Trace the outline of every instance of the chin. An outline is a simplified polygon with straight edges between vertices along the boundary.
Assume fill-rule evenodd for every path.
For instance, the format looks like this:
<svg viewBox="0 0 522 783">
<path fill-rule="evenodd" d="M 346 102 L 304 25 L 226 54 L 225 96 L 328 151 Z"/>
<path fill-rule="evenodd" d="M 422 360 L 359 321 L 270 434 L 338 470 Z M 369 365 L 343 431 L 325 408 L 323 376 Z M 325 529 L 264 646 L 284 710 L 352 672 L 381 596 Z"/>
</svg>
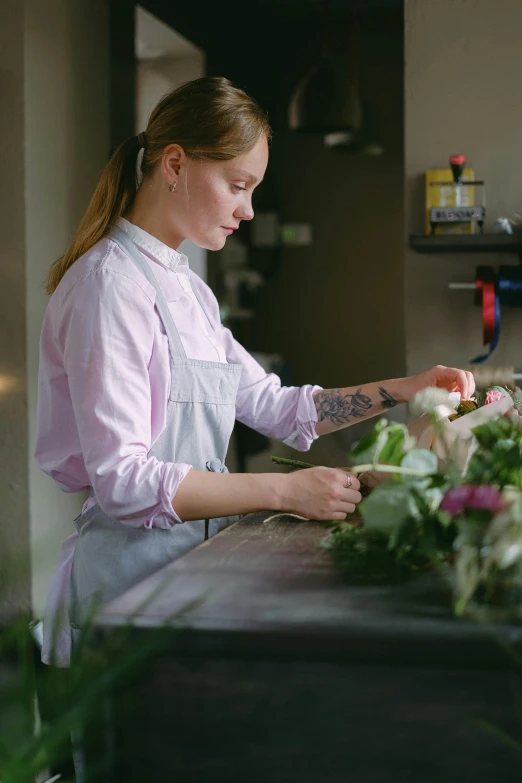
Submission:
<svg viewBox="0 0 522 783">
<path fill-rule="evenodd" d="M 222 249 L 225 246 L 227 237 L 218 237 L 213 240 L 209 240 L 207 244 L 205 245 L 206 249 L 213 251 L 217 251 Z"/>
<path fill-rule="evenodd" d="M 227 236 L 219 232 L 219 234 L 208 234 L 205 236 L 201 236 L 197 238 L 189 237 L 197 246 L 210 251 L 218 251 L 222 249 L 226 242 Z"/>
</svg>

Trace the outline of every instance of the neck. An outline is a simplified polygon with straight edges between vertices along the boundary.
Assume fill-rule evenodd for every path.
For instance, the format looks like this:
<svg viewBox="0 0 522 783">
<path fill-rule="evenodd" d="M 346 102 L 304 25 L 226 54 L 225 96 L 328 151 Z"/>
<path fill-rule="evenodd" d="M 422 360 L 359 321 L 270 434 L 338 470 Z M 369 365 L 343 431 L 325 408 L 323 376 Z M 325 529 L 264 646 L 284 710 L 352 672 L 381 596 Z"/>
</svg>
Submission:
<svg viewBox="0 0 522 783">
<path fill-rule="evenodd" d="M 145 182 L 143 182 L 137 192 L 131 208 L 124 217 L 129 221 L 176 251 L 185 238 L 172 227 L 168 226 L 168 222 L 164 216 L 165 206 L 161 199 L 155 198 L 152 188 L 148 188 Z"/>
</svg>

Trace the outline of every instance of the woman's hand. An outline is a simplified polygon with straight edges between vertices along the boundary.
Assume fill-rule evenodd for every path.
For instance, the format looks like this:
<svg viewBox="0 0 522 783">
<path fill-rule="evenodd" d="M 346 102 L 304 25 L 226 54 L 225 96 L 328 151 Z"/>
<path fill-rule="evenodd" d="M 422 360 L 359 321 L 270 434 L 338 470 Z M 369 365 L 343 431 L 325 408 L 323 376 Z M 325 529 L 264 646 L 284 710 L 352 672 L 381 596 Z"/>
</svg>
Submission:
<svg viewBox="0 0 522 783">
<path fill-rule="evenodd" d="M 300 515 L 309 519 L 322 520 L 344 520 L 348 514 L 353 513 L 357 504 L 361 501 L 360 483 L 356 476 L 349 472 L 338 468 L 316 467 L 300 470 L 282 476 L 282 505 L 280 510 Z"/>
<path fill-rule="evenodd" d="M 449 392 L 459 392 L 462 400 L 470 399 L 475 390 L 475 381 L 472 373 L 464 370 L 438 365 L 417 375 L 406 378 L 401 382 L 405 385 L 401 389 L 401 393 L 408 402 L 420 391 L 428 387 L 434 387 L 445 389 Z"/>
</svg>

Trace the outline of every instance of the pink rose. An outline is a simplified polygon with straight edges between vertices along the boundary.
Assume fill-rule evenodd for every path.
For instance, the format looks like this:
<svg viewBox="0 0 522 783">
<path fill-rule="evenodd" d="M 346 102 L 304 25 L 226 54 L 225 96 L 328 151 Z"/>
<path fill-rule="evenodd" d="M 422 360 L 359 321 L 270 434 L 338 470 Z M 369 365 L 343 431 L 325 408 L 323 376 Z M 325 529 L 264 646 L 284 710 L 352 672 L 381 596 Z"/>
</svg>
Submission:
<svg viewBox="0 0 522 783">
<path fill-rule="evenodd" d="M 467 510 L 483 509 L 488 510 L 494 513 L 501 511 L 505 506 L 498 490 L 495 486 L 489 485 L 462 485 L 448 490 L 440 505 L 440 509 L 448 512 L 453 517 L 457 516 Z"/>
<path fill-rule="evenodd" d="M 501 400 L 505 395 L 501 392 L 497 390 L 491 390 L 487 392 L 484 404 L 485 405 Z"/>
</svg>

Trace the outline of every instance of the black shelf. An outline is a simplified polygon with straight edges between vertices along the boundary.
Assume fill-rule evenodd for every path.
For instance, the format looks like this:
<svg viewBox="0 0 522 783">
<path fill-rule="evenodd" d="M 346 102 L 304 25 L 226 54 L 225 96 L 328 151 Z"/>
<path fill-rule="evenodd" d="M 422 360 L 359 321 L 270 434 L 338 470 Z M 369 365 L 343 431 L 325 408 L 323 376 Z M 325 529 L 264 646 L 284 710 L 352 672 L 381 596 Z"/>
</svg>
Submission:
<svg viewBox="0 0 522 783">
<path fill-rule="evenodd" d="M 522 256 L 522 234 L 501 234 L 492 233 L 488 234 L 466 235 L 410 235 L 410 247 L 418 253 L 441 253 L 508 252 L 516 253 Z"/>
</svg>

